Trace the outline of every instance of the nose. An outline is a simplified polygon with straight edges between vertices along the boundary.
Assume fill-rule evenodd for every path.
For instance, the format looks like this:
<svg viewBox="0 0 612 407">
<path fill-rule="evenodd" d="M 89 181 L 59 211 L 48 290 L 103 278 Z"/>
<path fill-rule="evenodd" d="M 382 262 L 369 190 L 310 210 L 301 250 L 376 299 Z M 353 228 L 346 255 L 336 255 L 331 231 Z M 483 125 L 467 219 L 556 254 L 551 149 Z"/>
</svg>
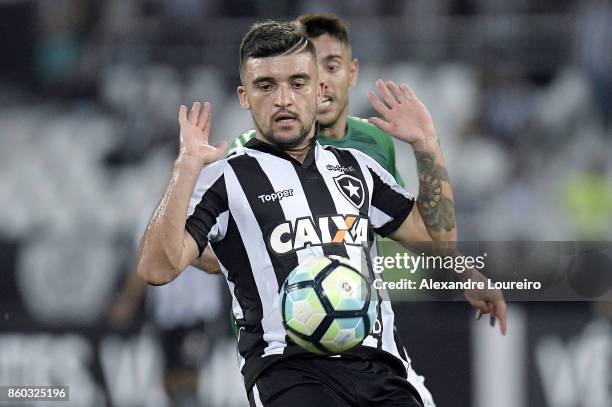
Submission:
<svg viewBox="0 0 612 407">
<path fill-rule="evenodd" d="M 287 107 L 292 105 L 293 101 L 293 93 L 290 87 L 284 84 L 278 86 L 275 96 L 274 102 L 277 107 Z"/>
<path fill-rule="evenodd" d="M 321 69 L 319 75 L 319 79 L 324 82 L 324 88 L 327 90 L 329 87 L 328 75 Z"/>
</svg>

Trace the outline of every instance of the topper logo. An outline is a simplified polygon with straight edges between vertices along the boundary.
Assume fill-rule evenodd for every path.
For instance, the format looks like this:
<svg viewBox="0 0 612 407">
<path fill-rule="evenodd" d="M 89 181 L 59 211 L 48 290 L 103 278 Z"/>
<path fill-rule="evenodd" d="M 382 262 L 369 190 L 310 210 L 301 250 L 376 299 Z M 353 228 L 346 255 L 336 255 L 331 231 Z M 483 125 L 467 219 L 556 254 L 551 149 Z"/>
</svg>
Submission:
<svg viewBox="0 0 612 407">
<path fill-rule="evenodd" d="M 280 191 L 270 194 L 263 194 L 258 196 L 258 197 L 263 203 L 272 201 L 273 202 L 278 201 L 276 200 L 281 201 L 283 198 L 293 196 L 293 189 L 289 189 Z"/>
</svg>

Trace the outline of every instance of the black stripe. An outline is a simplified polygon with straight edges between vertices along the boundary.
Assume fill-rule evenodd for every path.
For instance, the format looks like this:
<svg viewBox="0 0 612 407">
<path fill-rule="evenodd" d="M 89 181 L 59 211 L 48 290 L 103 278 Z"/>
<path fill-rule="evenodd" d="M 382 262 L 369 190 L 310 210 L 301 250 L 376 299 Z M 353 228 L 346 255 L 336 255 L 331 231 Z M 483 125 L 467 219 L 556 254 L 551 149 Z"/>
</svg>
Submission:
<svg viewBox="0 0 612 407">
<path fill-rule="evenodd" d="M 354 169 L 354 171 L 346 172 L 346 174 L 356 177 L 362 182 L 364 193 L 364 203 L 359 209 L 360 215 L 364 217 L 368 217 L 369 212 L 370 198 L 369 200 L 370 193 L 367 186 L 366 180 L 358 161 L 350 151 L 342 149 L 333 148 L 329 148 L 328 151 L 332 152 L 336 157 L 340 166 Z"/>
<path fill-rule="evenodd" d="M 254 395 L 254 389 L 252 388 L 248 391 L 247 396 L 247 400 L 249 403 L 249 407 L 257 407 L 255 402 Z"/>
<path fill-rule="evenodd" d="M 314 220 L 321 216 L 329 216 L 338 214 L 338 210 L 335 205 L 331 193 L 328 188 L 323 177 L 319 172 L 316 166 L 304 167 L 294 164 L 294 168 L 297 174 L 303 189 L 306 199 Z M 344 242 L 340 243 L 331 243 L 321 245 L 325 256 L 334 255 L 348 258 L 348 254 Z M 335 231 L 330 231 L 331 236 L 334 236 Z"/>
<path fill-rule="evenodd" d="M 219 242 L 213 242 L 211 246 L 219 260 L 227 270 L 227 279 L 234 284 L 234 295 L 244 313 L 243 318 L 236 321 L 240 329 L 238 348 L 239 352 L 245 359 L 265 349 L 269 345 L 263 339 L 264 330 L 262 325 L 263 313 L 262 301 L 257 289 L 254 276 L 243 241 L 233 217 L 230 212 L 225 238 Z"/>
<path fill-rule="evenodd" d="M 369 217 L 370 193 L 366 180 L 358 161 L 351 151 L 334 148 L 329 148 L 329 151 L 333 152 L 341 166 L 347 168 L 352 168 L 355 170 L 349 173 L 359 179 L 362 183 L 364 191 L 364 202 L 359 210 L 362 217 Z M 368 244 L 363 249 L 368 270 L 368 276 L 373 280 L 375 277 L 373 271 L 370 250 L 375 238 L 371 223 L 368 232 Z M 379 300 L 376 305 L 376 314 L 381 328 L 380 333 L 372 333 L 372 336 L 376 338 L 377 342 L 377 348 L 382 349 L 383 325 L 381 306 L 382 296 L 377 288 L 377 296 Z"/>
<path fill-rule="evenodd" d="M 391 186 L 383 181 L 376 172 L 369 168 L 370 173 L 373 179 L 374 185 L 372 196 L 372 205 L 384 213 L 391 217 L 391 220 L 384 225 L 376 229 L 376 233 L 383 237 L 387 236 L 396 230 L 408 216 L 414 205 L 414 199 L 410 199 L 398 192 L 392 189 Z"/>
<path fill-rule="evenodd" d="M 243 190 L 256 219 L 266 243 L 266 248 L 274 269 L 279 288 L 282 286 L 288 275 L 298 264 L 297 254 L 293 251 L 283 255 L 277 255 L 270 246 L 269 239 L 270 234 L 276 226 L 287 221 L 279 201 L 269 201 L 263 202 L 257 197 L 263 194 L 271 194 L 275 192 L 273 187 L 268 177 L 256 159 L 248 155 L 244 155 L 228 161 L 234 171 L 240 185 Z"/>
<path fill-rule="evenodd" d="M 226 187 L 223 174 L 222 174 L 203 195 L 199 203 L 197 204 L 193 213 L 186 221 L 186 229 L 194 238 L 198 246 L 200 257 L 208 242 L 208 234 L 216 222 L 218 215 L 228 210 L 228 204 Z"/>
</svg>

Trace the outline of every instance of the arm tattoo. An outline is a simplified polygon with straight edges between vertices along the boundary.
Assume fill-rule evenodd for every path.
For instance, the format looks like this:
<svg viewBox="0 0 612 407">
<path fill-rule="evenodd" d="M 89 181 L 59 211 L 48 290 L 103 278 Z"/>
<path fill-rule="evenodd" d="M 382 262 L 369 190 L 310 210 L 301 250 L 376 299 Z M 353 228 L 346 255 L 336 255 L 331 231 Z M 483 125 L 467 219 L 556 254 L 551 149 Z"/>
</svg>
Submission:
<svg viewBox="0 0 612 407">
<path fill-rule="evenodd" d="M 435 158 L 433 154 L 421 151 L 415 152 L 419 182 L 419 194 L 417 200 L 417 204 L 419 208 L 426 227 L 429 232 L 452 231 L 455 227 L 455 221 L 454 204 L 452 200 L 445 196 L 442 191 L 442 181 L 449 182 L 448 172 L 445 167 L 435 163 Z"/>
</svg>

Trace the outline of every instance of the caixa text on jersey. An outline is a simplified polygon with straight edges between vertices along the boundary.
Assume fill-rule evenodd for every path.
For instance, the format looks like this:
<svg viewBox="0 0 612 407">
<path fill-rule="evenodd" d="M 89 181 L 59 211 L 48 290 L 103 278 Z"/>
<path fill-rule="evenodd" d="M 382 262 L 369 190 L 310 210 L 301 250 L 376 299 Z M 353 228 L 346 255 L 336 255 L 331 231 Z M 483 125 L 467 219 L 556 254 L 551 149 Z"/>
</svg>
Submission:
<svg viewBox="0 0 612 407">
<path fill-rule="evenodd" d="M 269 235 L 268 242 L 271 248 L 278 254 L 284 254 L 310 246 L 318 246 L 335 243 L 339 244 L 360 245 L 368 241 L 369 219 L 353 215 L 339 215 L 322 216 L 315 219 L 308 217 L 298 218 L 293 221 L 287 221 L 275 226 Z"/>
</svg>

